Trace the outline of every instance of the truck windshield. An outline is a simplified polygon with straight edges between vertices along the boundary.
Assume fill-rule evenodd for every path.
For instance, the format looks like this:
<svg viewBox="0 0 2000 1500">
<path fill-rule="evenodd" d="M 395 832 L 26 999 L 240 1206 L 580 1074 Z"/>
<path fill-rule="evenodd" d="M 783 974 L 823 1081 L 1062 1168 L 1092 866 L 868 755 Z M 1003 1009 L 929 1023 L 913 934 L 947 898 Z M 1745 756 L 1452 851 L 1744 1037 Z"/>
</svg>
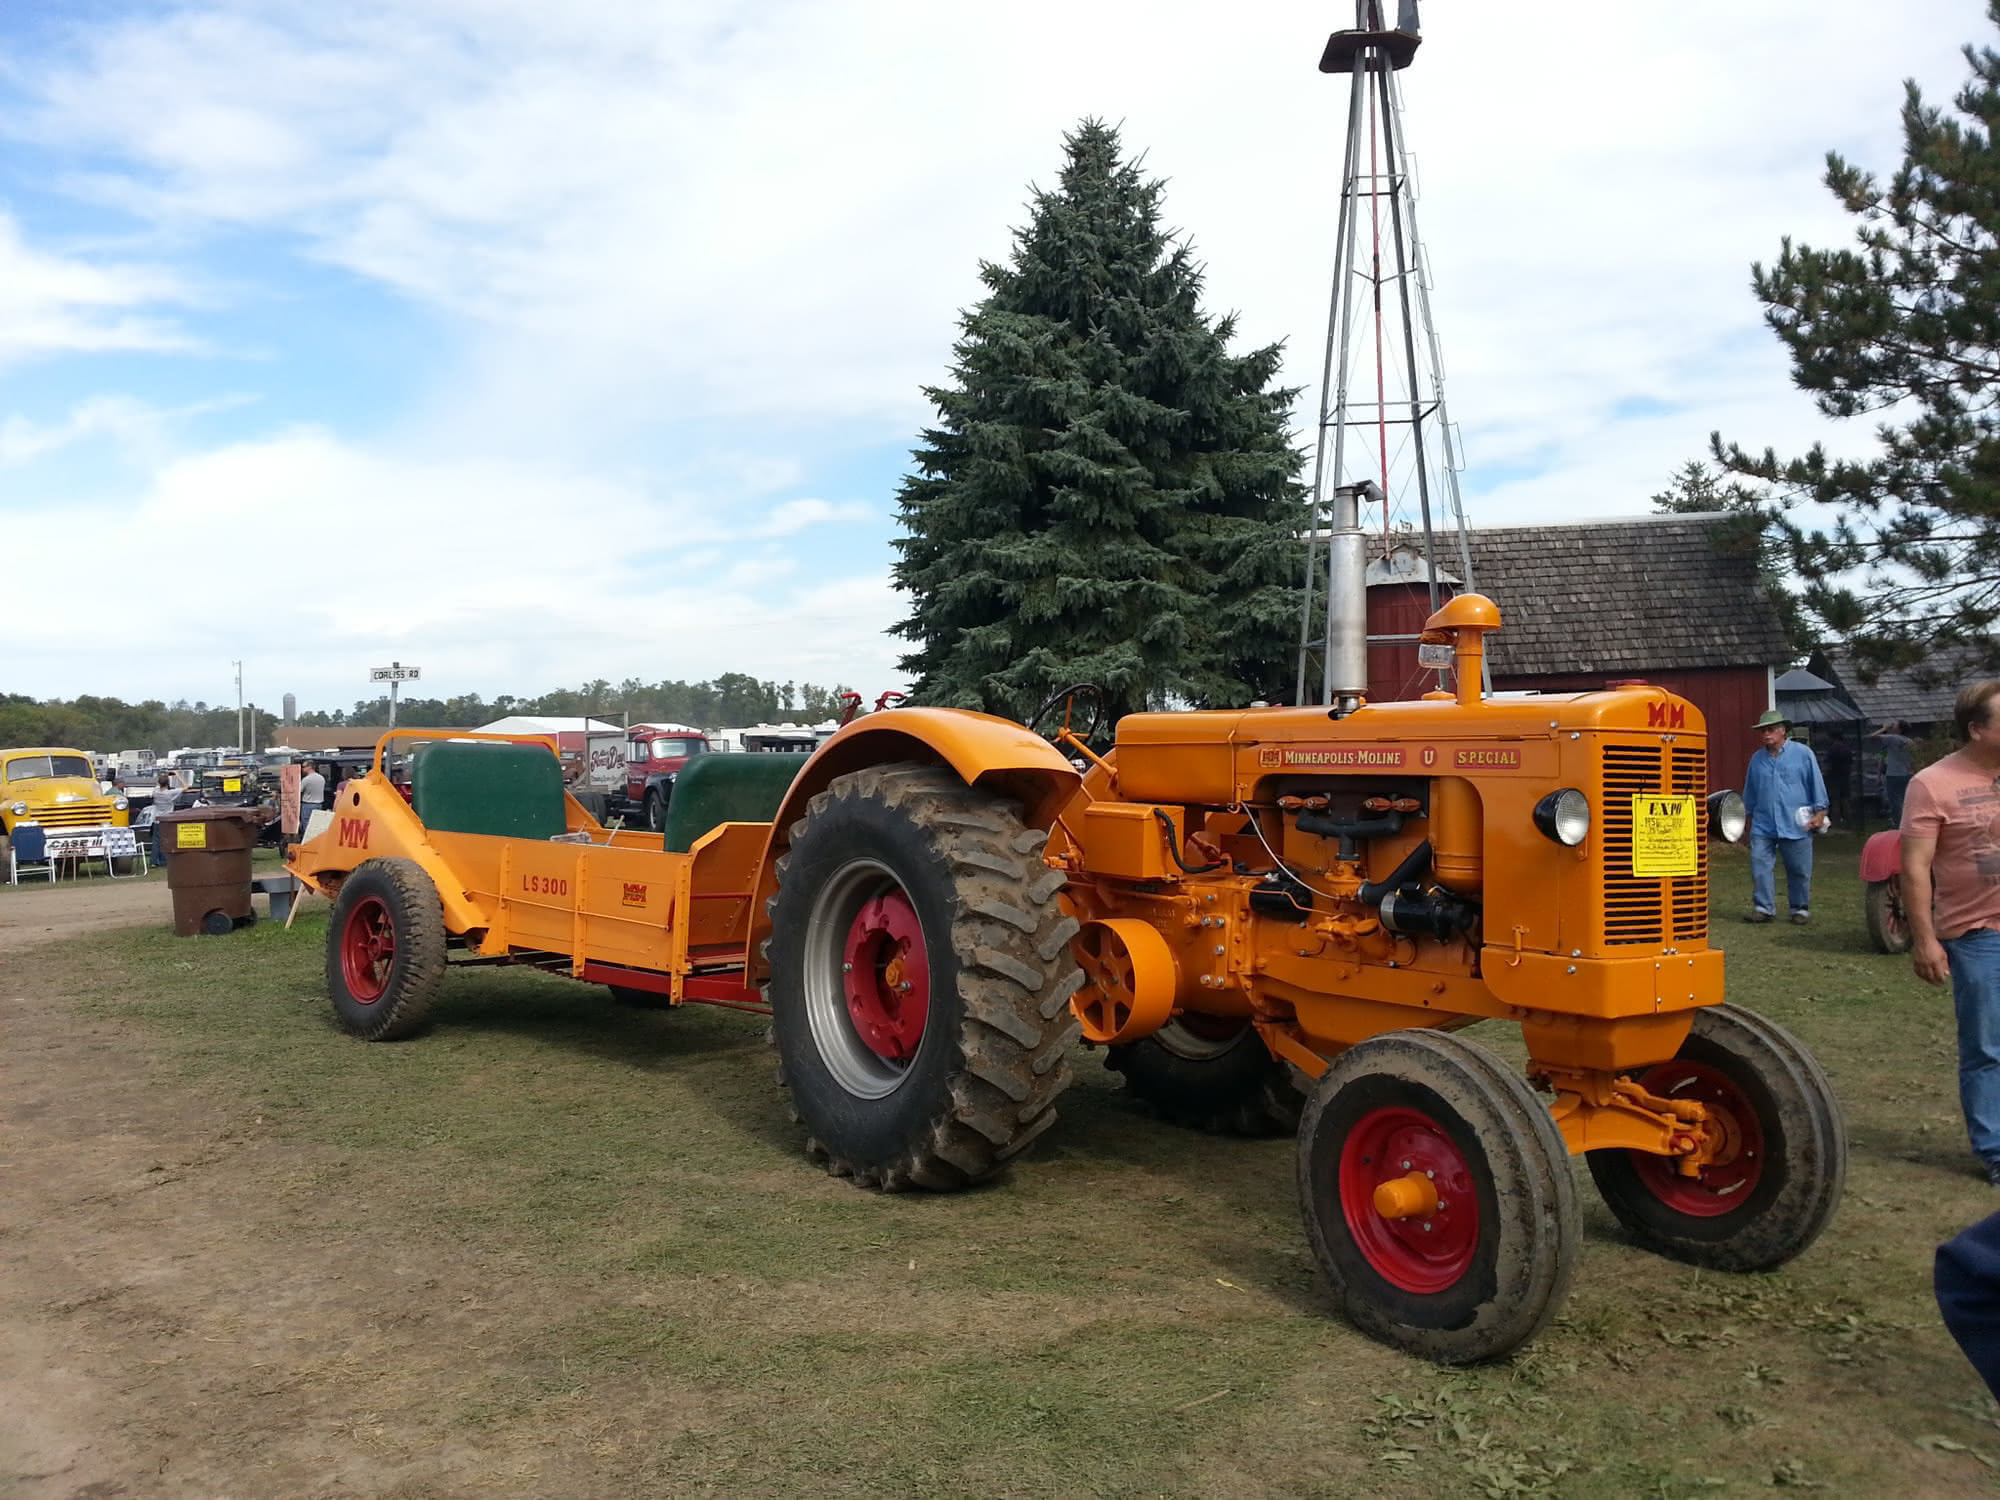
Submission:
<svg viewBox="0 0 2000 1500">
<path fill-rule="evenodd" d="M 683 758 L 701 753 L 706 747 L 705 742 L 697 739 L 660 739 L 652 742 L 652 757 L 658 759 Z"/>
<path fill-rule="evenodd" d="M 7 762 L 5 776 L 7 783 L 55 777 L 76 777 L 90 779 L 92 775 L 90 763 L 86 757 L 79 755 L 17 757 Z"/>
</svg>

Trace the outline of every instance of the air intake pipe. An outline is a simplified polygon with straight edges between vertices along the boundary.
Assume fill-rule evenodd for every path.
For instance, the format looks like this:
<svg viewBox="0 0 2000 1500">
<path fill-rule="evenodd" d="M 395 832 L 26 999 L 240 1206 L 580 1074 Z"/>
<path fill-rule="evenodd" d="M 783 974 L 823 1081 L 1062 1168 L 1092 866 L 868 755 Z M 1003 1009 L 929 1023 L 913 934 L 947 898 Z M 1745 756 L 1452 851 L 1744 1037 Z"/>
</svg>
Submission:
<svg viewBox="0 0 2000 1500">
<path fill-rule="evenodd" d="M 1380 504 L 1384 493 L 1372 480 L 1334 488 L 1328 537 L 1328 583 L 1324 699 L 1331 704 L 1330 717 L 1341 718 L 1357 710 L 1366 695 L 1368 676 L 1367 645 L 1367 539 L 1359 520 L 1361 500 Z"/>
</svg>

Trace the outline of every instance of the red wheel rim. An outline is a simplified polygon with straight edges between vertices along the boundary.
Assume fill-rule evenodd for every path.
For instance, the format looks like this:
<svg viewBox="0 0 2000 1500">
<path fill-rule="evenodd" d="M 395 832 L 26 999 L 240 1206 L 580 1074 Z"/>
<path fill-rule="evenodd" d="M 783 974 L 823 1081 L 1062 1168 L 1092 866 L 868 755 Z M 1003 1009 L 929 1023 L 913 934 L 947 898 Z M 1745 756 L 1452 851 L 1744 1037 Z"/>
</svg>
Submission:
<svg viewBox="0 0 2000 1500">
<path fill-rule="evenodd" d="M 1375 1272 L 1401 1290 L 1421 1294 L 1438 1293 L 1456 1284 L 1471 1264 L 1478 1245 L 1480 1224 L 1477 1193 L 1471 1166 L 1443 1128 L 1429 1116 L 1412 1108 L 1384 1107 L 1365 1113 L 1345 1135 L 1339 1165 L 1339 1190 L 1344 1217 L 1354 1242 Z M 1439 1200 L 1434 1211 L 1405 1218 L 1386 1218 L 1375 1205 L 1378 1186 L 1416 1174 L 1426 1178 Z"/>
<path fill-rule="evenodd" d="M 1673 1159 L 1640 1152 L 1632 1153 L 1638 1178 L 1661 1203 L 1676 1212 L 1706 1219 L 1731 1212 L 1748 1200 L 1761 1178 L 1765 1157 L 1764 1140 L 1756 1112 L 1738 1084 L 1722 1071 L 1703 1063 L 1678 1060 L 1649 1069 L 1638 1081 L 1647 1091 L 1669 1099 L 1699 1102 L 1719 1116 L 1726 1143 L 1723 1154 L 1693 1177 L 1681 1176 Z"/>
<path fill-rule="evenodd" d="M 843 950 L 843 992 L 849 1017 L 860 1040 L 880 1058 L 901 1064 L 914 1055 L 923 1037 L 928 1013 L 928 967 L 920 920 L 906 895 L 897 888 L 868 900 L 852 919 Z"/>
<path fill-rule="evenodd" d="M 377 1002 L 385 992 L 394 961 L 395 939 L 392 919 L 386 904 L 378 897 L 369 896 L 358 901 L 348 914 L 341 938 L 342 973 L 349 996 L 358 1003 L 368 1005 Z"/>
</svg>

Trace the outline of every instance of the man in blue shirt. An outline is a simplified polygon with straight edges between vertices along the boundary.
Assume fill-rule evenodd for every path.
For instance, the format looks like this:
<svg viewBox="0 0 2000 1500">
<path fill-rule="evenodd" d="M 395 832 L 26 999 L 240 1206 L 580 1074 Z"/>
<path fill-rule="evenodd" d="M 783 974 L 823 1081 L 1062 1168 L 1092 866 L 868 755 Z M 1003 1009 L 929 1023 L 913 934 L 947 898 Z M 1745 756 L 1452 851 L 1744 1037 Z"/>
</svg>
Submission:
<svg viewBox="0 0 2000 1500">
<path fill-rule="evenodd" d="M 1825 826 L 1828 797 L 1818 762 L 1809 747 L 1788 740 L 1789 723 L 1779 710 L 1766 711 L 1753 726 L 1761 732 L 1764 748 L 1752 755 L 1741 792 L 1749 815 L 1754 908 L 1745 920 L 1754 923 L 1771 922 L 1775 913 L 1775 863 L 1782 851 L 1791 921 L 1801 925 L 1809 921 L 1811 865 L 1811 832 Z"/>
</svg>

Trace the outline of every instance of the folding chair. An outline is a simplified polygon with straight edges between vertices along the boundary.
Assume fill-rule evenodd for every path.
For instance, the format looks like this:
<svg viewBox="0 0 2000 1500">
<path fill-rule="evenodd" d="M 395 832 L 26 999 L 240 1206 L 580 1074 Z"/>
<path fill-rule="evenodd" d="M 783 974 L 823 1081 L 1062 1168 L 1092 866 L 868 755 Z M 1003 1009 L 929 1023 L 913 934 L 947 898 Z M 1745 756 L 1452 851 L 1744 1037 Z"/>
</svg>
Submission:
<svg viewBox="0 0 2000 1500">
<path fill-rule="evenodd" d="M 16 823 L 9 838 L 9 863 L 10 883 L 18 885 L 23 870 L 33 871 L 38 870 L 45 874 L 53 885 L 56 877 L 55 863 L 47 853 L 45 830 L 39 825 L 31 823 Z"/>
<path fill-rule="evenodd" d="M 119 877 L 115 866 L 119 860 L 136 860 L 137 868 L 128 872 L 128 876 L 133 877 L 145 874 L 149 868 L 144 846 L 130 827 L 107 826 L 103 832 L 103 850 L 109 877 Z"/>
</svg>

